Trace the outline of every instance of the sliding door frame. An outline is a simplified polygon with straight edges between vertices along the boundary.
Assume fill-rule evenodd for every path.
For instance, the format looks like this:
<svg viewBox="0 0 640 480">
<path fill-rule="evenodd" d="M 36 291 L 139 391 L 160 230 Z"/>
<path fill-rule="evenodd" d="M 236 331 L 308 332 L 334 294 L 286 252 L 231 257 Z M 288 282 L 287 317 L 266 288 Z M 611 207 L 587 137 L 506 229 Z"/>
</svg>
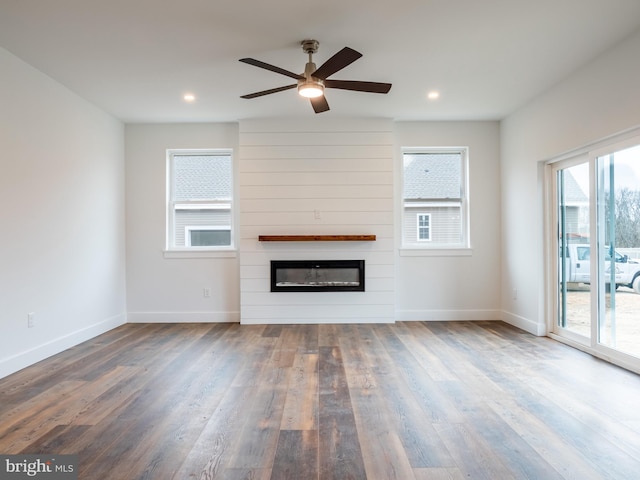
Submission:
<svg viewBox="0 0 640 480">
<path fill-rule="evenodd" d="M 589 166 L 589 192 L 590 244 L 593 252 L 595 252 L 598 231 L 597 186 L 597 158 L 640 144 L 640 126 L 630 130 L 549 160 L 544 164 L 544 182 L 545 240 L 544 244 L 545 260 L 545 310 L 548 336 L 575 348 L 640 374 L 640 359 L 599 343 L 598 302 L 598 262 L 591 262 L 591 287 L 590 291 L 591 327 L 590 339 L 558 327 L 558 317 L 560 297 L 558 285 L 559 231 L 557 179 L 557 172 L 562 169 L 588 162 Z"/>
</svg>

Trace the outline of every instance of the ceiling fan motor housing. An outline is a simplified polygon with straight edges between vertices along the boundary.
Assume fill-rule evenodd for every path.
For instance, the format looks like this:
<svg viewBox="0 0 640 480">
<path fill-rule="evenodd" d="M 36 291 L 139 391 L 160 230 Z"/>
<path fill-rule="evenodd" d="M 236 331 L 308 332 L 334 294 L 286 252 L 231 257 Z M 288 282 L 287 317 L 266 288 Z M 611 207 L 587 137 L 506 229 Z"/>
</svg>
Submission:
<svg viewBox="0 0 640 480">
<path fill-rule="evenodd" d="M 319 46 L 319 42 L 316 40 L 310 39 L 306 39 L 301 42 L 302 48 L 304 52 L 308 54 L 312 54 L 317 53 Z"/>
</svg>

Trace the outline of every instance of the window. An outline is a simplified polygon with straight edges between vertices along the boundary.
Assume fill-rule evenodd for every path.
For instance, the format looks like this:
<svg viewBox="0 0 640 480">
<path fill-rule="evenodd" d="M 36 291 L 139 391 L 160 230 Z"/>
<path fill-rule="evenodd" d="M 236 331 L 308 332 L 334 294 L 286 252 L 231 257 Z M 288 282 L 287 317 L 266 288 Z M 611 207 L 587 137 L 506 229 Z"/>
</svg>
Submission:
<svg viewBox="0 0 640 480">
<path fill-rule="evenodd" d="M 167 250 L 211 250 L 231 248 L 233 240 L 232 219 L 232 159 L 230 150 L 195 151 L 191 150 L 168 150 L 168 165 Z"/>
<path fill-rule="evenodd" d="M 417 217 L 418 224 L 417 229 L 417 241 L 428 241 L 431 239 L 430 234 L 430 228 L 431 214 L 418 214 Z"/>
<path fill-rule="evenodd" d="M 402 152 L 403 159 L 402 238 L 403 247 L 411 249 L 456 249 L 469 248 L 468 222 L 467 148 L 457 147 L 455 148 L 405 148 Z"/>
<path fill-rule="evenodd" d="M 186 246 L 190 247 L 203 246 L 226 246 L 230 245 L 231 239 L 231 233 L 230 226 L 214 227 L 186 226 L 185 229 L 185 236 Z"/>
</svg>

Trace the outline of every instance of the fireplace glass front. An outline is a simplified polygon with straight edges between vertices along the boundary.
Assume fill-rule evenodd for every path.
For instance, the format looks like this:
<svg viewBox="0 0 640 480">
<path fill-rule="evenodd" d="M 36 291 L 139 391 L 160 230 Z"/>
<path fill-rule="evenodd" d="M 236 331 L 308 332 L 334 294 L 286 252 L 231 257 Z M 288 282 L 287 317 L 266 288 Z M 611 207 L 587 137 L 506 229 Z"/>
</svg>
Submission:
<svg viewBox="0 0 640 480">
<path fill-rule="evenodd" d="M 288 291 L 296 292 L 309 291 L 364 291 L 364 260 L 305 260 L 301 261 L 271 261 L 271 292 Z"/>
</svg>

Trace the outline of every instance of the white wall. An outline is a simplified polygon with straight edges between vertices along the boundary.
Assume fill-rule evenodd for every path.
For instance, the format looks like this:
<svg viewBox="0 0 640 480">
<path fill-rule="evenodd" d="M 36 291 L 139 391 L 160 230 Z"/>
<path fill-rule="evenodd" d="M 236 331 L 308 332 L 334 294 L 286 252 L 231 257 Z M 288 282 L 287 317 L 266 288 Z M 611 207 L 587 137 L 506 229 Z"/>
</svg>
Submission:
<svg viewBox="0 0 640 480">
<path fill-rule="evenodd" d="M 604 54 L 504 120 L 501 126 L 501 158 L 503 242 L 502 299 L 503 319 L 536 334 L 545 334 L 548 320 L 545 315 L 544 272 L 544 259 L 543 163 L 548 160 L 563 153 L 595 142 L 612 135 L 640 125 L 640 63 L 638 57 L 640 50 L 640 31 Z M 518 290 L 517 300 L 511 293 L 514 288 Z"/>
<path fill-rule="evenodd" d="M 0 255 L 0 378 L 125 322 L 126 318 L 124 229 L 124 129 L 121 123 L 88 103 L 6 51 L 0 48 L 0 172 L 0 223 L 2 229 Z M 35 314 L 35 328 L 27 328 L 27 315 L 30 311 Z"/>
<path fill-rule="evenodd" d="M 296 120 L 266 120 L 244 121 L 240 123 L 241 265 L 241 323 L 341 323 L 394 322 L 393 213 L 393 146 L 391 121 L 383 119 L 342 119 L 314 116 Z M 270 260 L 356 260 L 365 259 L 365 292 L 270 292 Z M 373 242 L 258 242 L 258 235 L 292 235 L 297 234 L 373 234 L 378 238 Z"/>
<path fill-rule="evenodd" d="M 469 185 L 471 250 L 466 252 L 451 252 L 435 251 L 433 255 L 415 257 L 414 252 L 398 252 L 396 259 L 396 319 L 401 320 L 495 320 L 500 318 L 500 291 L 501 240 L 500 203 L 500 166 L 499 122 L 396 122 L 395 127 L 396 157 L 396 234 L 397 246 L 401 245 L 400 230 L 401 206 L 400 199 L 402 159 L 400 151 L 401 147 L 435 147 L 444 146 L 469 147 Z"/>
<path fill-rule="evenodd" d="M 315 116 L 296 120 L 263 119 L 231 124 L 133 125 L 126 126 L 127 188 L 127 286 L 129 321 L 240 321 L 244 323 L 285 322 L 388 322 L 398 320 L 498 319 L 500 315 L 500 237 L 499 124 L 495 122 L 394 122 L 382 119 L 329 119 Z M 166 148 L 233 148 L 237 171 L 238 258 L 164 258 Z M 398 255 L 400 192 L 395 182 L 400 174 L 401 146 L 469 146 L 472 254 L 465 256 L 406 257 Z M 269 259 L 316 259 L 365 259 L 367 264 L 366 292 L 269 293 Z M 256 241 L 259 234 L 350 234 L 377 234 L 376 242 L 306 243 L 263 243 Z M 202 296 L 204 286 L 213 289 L 210 299 Z"/>
<path fill-rule="evenodd" d="M 232 148 L 237 163 L 238 124 L 132 124 L 126 127 L 127 286 L 129 322 L 220 322 L 239 321 L 239 268 L 237 255 L 208 258 L 188 255 L 175 258 L 165 258 L 166 218 L 166 149 L 183 149 Z M 204 287 L 211 289 L 211 297 L 205 298 L 203 294 Z"/>
</svg>

